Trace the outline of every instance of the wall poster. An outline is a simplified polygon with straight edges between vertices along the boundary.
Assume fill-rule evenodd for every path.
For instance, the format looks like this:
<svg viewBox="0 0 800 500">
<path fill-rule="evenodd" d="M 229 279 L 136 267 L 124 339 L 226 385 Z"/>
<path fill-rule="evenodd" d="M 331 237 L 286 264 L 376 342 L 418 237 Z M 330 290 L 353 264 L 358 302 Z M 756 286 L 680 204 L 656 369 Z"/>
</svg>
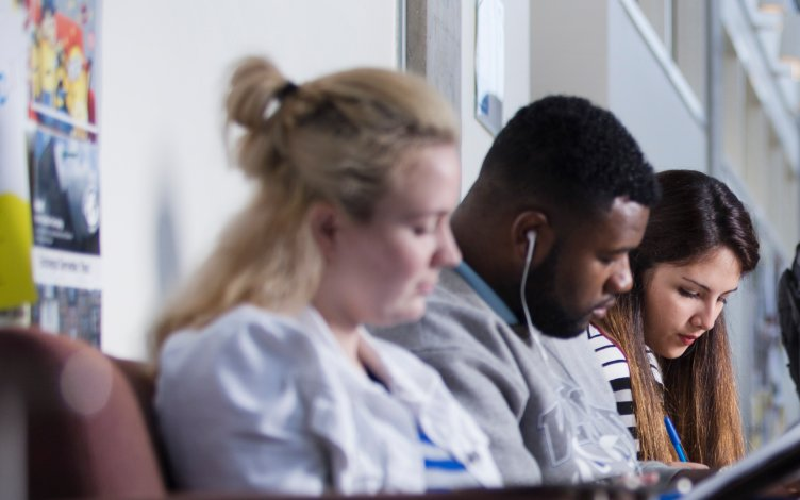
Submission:
<svg viewBox="0 0 800 500">
<path fill-rule="evenodd" d="M 0 0 L 11 3 L 26 34 L 27 82 L 24 90 L 27 102 L 25 124 L 19 138 L 25 145 L 25 162 L 29 187 L 33 245 L 31 258 L 38 299 L 31 307 L 31 323 L 46 330 L 83 338 L 96 345 L 100 342 L 101 273 L 100 246 L 100 170 L 98 162 L 99 130 L 97 120 L 99 96 L 99 0 Z"/>
</svg>

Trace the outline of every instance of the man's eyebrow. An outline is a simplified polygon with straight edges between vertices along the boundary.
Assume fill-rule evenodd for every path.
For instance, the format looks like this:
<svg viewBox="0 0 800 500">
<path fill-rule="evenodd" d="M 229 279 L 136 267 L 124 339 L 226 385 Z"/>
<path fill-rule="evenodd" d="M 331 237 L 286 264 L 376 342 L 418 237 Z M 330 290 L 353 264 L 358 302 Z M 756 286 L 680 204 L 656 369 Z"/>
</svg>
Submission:
<svg viewBox="0 0 800 500">
<path fill-rule="evenodd" d="M 627 247 L 608 250 L 605 252 L 612 255 L 616 255 L 625 253 L 629 253 L 635 249 L 637 247 L 633 246 L 635 247 Z"/>
</svg>

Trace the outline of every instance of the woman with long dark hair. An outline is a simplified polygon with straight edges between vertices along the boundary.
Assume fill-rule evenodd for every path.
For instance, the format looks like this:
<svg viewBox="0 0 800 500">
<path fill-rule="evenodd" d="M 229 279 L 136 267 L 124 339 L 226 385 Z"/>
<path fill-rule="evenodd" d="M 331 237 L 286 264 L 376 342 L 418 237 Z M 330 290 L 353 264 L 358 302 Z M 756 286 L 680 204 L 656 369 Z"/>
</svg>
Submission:
<svg viewBox="0 0 800 500">
<path fill-rule="evenodd" d="M 673 462 L 683 459 L 713 467 L 728 465 L 744 456 L 744 443 L 728 337 L 723 308 L 729 296 L 737 289 L 741 277 L 753 270 L 759 260 L 759 245 L 750 216 L 742 203 L 725 184 L 701 172 L 686 170 L 670 170 L 656 174 L 664 192 L 662 200 L 652 211 L 647 229 L 640 246 L 630 254 L 634 283 L 631 293 L 620 297 L 605 317 L 597 320 L 588 333 L 617 398 L 618 408 L 638 440 L 640 459 Z M 673 422 L 682 443 L 685 457 L 680 456 L 667 434 L 665 416 Z"/>
</svg>

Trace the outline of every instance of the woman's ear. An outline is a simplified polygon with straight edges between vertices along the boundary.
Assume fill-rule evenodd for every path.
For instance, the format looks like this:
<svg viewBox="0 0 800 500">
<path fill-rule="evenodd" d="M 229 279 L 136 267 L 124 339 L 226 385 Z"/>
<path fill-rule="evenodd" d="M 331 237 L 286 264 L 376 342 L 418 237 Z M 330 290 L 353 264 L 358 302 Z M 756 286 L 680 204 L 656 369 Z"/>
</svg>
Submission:
<svg viewBox="0 0 800 500">
<path fill-rule="evenodd" d="M 548 219 L 547 215 L 540 211 L 534 210 L 520 212 L 514 219 L 511 226 L 513 242 L 516 257 L 524 264 L 526 259 L 529 247 L 533 245 L 533 252 L 532 263 L 534 266 L 545 259 L 553 246 L 555 239 L 554 233 Z"/>
<path fill-rule="evenodd" d="M 332 204 L 324 202 L 317 202 L 309 209 L 309 221 L 312 234 L 317 244 L 324 259 L 327 261 L 335 250 L 336 246 L 339 224 L 339 211 Z"/>
</svg>

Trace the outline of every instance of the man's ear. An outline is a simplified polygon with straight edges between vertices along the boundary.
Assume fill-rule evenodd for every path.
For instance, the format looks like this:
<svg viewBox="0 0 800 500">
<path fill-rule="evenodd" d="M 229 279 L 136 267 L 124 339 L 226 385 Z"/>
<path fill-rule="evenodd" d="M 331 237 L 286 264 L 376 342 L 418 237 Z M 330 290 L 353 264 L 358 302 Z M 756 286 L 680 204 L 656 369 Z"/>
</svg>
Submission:
<svg viewBox="0 0 800 500">
<path fill-rule="evenodd" d="M 312 234 L 325 260 L 329 258 L 335 250 L 337 241 L 340 214 L 338 209 L 331 204 L 326 202 L 316 202 L 309 210 L 309 221 Z"/>
<path fill-rule="evenodd" d="M 543 212 L 536 210 L 530 210 L 519 213 L 513 220 L 511 229 L 515 254 L 522 266 L 527 256 L 528 248 L 533 240 L 535 242 L 532 263 L 534 266 L 541 262 L 546 258 L 554 244 L 555 240 L 555 235 L 550 224 L 548 216 Z M 533 239 L 529 234 L 533 232 Z"/>
</svg>

